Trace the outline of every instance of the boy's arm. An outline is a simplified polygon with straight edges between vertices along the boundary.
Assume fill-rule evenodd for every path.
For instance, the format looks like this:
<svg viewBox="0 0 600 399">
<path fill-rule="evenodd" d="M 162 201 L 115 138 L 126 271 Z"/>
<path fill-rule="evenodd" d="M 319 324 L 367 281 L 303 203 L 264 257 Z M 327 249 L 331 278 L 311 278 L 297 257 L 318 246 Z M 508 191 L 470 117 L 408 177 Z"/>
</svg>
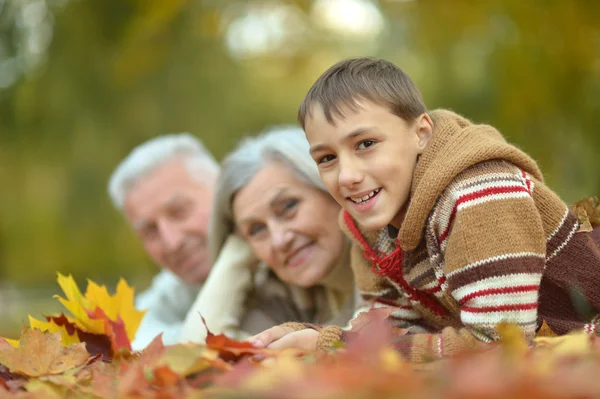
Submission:
<svg viewBox="0 0 600 399">
<path fill-rule="evenodd" d="M 444 194 L 440 200 L 437 214 L 447 216 L 440 217 L 429 226 L 438 241 L 440 264 L 448 282 L 444 292 L 459 305 L 460 321 L 464 328 L 446 328 L 437 334 L 419 334 L 401 337 L 395 343 L 396 348 L 412 361 L 419 361 L 447 356 L 476 345 L 480 342 L 490 342 L 499 339 L 497 327 L 500 322 L 518 325 L 522 330 L 527 341 L 532 342 L 537 327 L 539 287 L 545 263 L 546 239 L 540 215 L 532 197 L 532 192 L 535 188 L 530 178 L 515 167 L 507 164 L 505 173 L 499 173 L 492 178 L 488 175 L 471 173 L 462 182 L 459 178 Z"/>
</svg>

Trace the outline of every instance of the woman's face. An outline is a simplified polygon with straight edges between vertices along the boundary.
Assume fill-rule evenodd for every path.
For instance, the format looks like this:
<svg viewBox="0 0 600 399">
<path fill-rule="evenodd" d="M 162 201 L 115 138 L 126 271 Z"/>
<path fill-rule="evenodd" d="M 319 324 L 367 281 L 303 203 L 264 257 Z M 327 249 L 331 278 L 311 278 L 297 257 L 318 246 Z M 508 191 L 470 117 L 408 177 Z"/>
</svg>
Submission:
<svg viewBox="0 0 600 399">
<path fill-rule="evenodd" d="M 336 264 L 343 250 L 343 234 L 337 225 L 337 216 L 340 209 L 338 204 L 327 194 L 300 179 L 286 166 L 278 162 L 270 162 L 251 179 L 234 197 L 233 209 L 236 225 L 241 234 L 250 244 L 255 255 L 275 272 L 282 281 L 299 286 L 307 287 L 317 284 L 329 273 Z"/>
</svg>

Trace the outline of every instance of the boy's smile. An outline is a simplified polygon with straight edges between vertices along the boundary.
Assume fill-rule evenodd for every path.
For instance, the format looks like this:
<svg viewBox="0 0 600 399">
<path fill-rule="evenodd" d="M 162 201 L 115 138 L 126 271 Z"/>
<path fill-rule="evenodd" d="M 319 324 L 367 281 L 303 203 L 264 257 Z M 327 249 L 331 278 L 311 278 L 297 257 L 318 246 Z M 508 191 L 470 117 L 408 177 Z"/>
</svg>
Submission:
<svg viewBox="0 0 600 399">
<path fill-rule="evenodd" d="M 433 124 L 429 116 L 424 113 L 411 123 L 393 114 L 388 108 L 369 101 L 358 101 L 356 112 L 348 108 L 344 109 L 344 116 L 335 118 L 333 124 L 328 122 L 319 105 L 313 105 L 311 116 L 306 120 L 305 127 L 307 138 L 311 146 L 311 155 L 317 164 L 324 184 L 330 193 L 351 215 L 360 224 L 369 230 L 376 230 L 391 224 L 399 229 L 402 219 L 403 211 L 409 199 L 412 178 L 418 155 L 423 152 L 433 131 Z"/>
</svg>

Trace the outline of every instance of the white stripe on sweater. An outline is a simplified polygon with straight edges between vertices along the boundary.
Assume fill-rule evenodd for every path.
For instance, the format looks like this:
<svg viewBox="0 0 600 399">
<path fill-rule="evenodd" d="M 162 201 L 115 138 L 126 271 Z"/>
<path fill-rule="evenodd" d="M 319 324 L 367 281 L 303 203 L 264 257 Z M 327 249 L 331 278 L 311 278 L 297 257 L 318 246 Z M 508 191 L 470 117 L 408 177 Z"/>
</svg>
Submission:
<svg viewBox="0 0 600 399">
<path fill-rule="evenodd" d="M 578 230 L 579 226 L 579 222 L 576 222 L 573 227 L 564 241 L 551 255 L 547 257 L 546 262 L 550 261 L 553 257 L 557 255 L 568 243 L 576 231 Z"/>
<path fill-rule="evenodd" d="M 517 310 L 497 312 L 475 313 L 461 311 L 461 321 L 466 325 L 475 326 L 479 324 L 487 324 L 491 323 L 496 324 L 503 322 L 510 323 L 522 323 L 531 325 L 530 329 L 535 327 L 533 323 L 537 320 L 537 309 L 533 309 L 531 310 Z"/>
<path fill-rule="evenodd" d="M 480 307 L 498 306 L 509 305 L 538 303 L 539 290 L 535 291 L 519 292 L 512 293 L 494 294 L 475 297 L 465 302 L 465 306 L 482 308 Z"/>
<path fill-rule="evenodd" d="M 542 274 L 540 273 L 517 273 L 509 275 L 497 276 L 482 279 L 477 281 L 457 288 L 450 294 L 459 302 L 466 296 L 478 291 L 489 289 L 514 287 L 524 285 L 539 285 L 541 280 Z"/>
</svg>

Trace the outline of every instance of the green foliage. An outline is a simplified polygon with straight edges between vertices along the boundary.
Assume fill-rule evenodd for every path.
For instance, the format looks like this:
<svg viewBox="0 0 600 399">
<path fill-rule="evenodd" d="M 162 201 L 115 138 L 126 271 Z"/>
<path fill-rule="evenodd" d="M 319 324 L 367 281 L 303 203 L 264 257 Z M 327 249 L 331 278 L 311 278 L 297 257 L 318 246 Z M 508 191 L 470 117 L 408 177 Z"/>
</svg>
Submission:
<svg viewBox="0 0 600 399">
<path fill-rule="evenodd" d="M 45 64 L 36 72 L 23 77 L 0 94 L 0 182 L 2 189 L 0 209 L 0 278 L 24 285 L 42 284 L 52 281 L 57 270 L 102 282 L 115 281 L 121 275 L 140 282 L 156 271 L 119 214 L 111 207 L 105 188 L 112 169 L 132 147 L 151 137 L 166 132 L 189 131 L 201 137 L 219 159 L 232 148 L 241 136 L 258 132 L 269 125 L 294 122 L 297 107 L 312 81 L 330 64 L 346 56 L 373 55 L 391 59 L 407 70 L 420 86 L 429 107 L 452 108 L 476 121 L 491 123 L 538 160 L 550 183 L 568 202 L 600 192 L 600 180 L 593 160 L 600 147 L 594 116 L 600 111 L 600 3 L 591 1 L 437 1 L 379 2 L 386 26 L 375 42 L 327 34 L 310 19 L 311 1 L 252 2 L 268 4 L 278 3 L 296 7 L 307 27 L 307 33 L 295 38 L 294 52 L 284 47 L 251 58 L 234 58 L 227 50 L 224 33 L 230 23 L 243 12 L 246 2 L 105 0 L 70 2 L 54 11 L 54 33 Z"/>
</svg>

